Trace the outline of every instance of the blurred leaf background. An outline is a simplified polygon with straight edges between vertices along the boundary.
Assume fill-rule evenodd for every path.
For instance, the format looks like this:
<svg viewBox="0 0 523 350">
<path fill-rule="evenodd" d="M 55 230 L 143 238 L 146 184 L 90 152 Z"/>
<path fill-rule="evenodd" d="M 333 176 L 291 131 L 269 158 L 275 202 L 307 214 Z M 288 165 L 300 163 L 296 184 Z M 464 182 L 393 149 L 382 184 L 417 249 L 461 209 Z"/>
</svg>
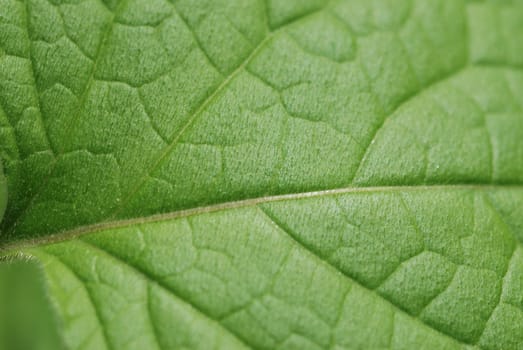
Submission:
<svg viewBox="0 0 523 350">
<path fill-rule="evenodd" d="M 64 349 L 57 332 L 56 322 L 50 304 L 47 300 L 42 276 L 36 263 L 29 261 L 16 261 L 16 262 L 0 264 L 0 350 L 57 350 Z"/>
</svg>

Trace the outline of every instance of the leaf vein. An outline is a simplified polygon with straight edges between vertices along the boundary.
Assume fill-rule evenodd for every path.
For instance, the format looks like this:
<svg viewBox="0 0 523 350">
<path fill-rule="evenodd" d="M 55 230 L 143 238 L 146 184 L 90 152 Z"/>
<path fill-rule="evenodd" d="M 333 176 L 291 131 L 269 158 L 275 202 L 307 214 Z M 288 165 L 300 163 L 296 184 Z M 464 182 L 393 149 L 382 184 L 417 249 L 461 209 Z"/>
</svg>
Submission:
<svg viewBox="0 0 523 350">
<path fill-rule="evenodd" d="M 375 193 L 391 191 L 417 191 L 440 190 L 464 190 L 490 191 L 498 189 L 514 189 L 523 190 L 523 184 L 516 183 L 510 184 L 497 185 L 490 183 L 480 183 L 476 184 L 423 185 L 399 186 L 389 186 L 359 187 L 355 186 L 307 192 L 301 192 L 250 198 L 234 201 L 218 203 L 147 216 L 120 220 L 109 220 L 94 224 L 78 227 L 44 236 L 36 234 L 35 238 L 17 241 L 16 243 L 0 243 L 0 260 L 5 257 L 22 248 L 55 243 L 108 229 L 127 227 L 132 225 L 163 221 L 168 220 L 239 208 L 252 206 L 264 203 L 328 196 L 353 193 Z"/>
<path fill-rule="evenodd" d="M 396 312 L 403 313 L 420 323 L 432 329 L 438 333 L 459 343 L 465 345 L 470 345 L 460 340 L 456 339 L 440 330 L 422 321 L 418 318 L 408 313 L 398 306 L 374 291 L 353 278 L 327 260 L 322 257 L 312 248 L 297 238 L 297 236 L 287 228 L 281 224 L 266 210 L 257 205 L 260 212 L 281 232 L 287 235 L 296 245 L 301 247 L 315 257 L 320 261 L 328 266 L 338 272 L 354 284 L 358 285 L 366 290 L 370 293 L 373 293 L 381 299 L 385 301 L 394 308 Z"/>
<path fill-rule="evenodd" d="M 170 287 L 160 280 L 155 279 L 151 274 L 140 267 L 123 260 L 119 257 L 100 246 L 92 243 L 81 240 L 80 242 L 89 249 L 96 251 L 110 257 L 114 260 L 129 267 L 137 274 L 146 280 L 154 283 L 177 299 L 190 307 L 204 317 L 208 319 L 235 338 L 244 345 L 249 348 L 256 349 L 247 342 L 248 341 L 238 334 L 216 320 L 205 312 L 197 305 L 186 298 L 184 298 L 172 288 Z"/>
</svg>

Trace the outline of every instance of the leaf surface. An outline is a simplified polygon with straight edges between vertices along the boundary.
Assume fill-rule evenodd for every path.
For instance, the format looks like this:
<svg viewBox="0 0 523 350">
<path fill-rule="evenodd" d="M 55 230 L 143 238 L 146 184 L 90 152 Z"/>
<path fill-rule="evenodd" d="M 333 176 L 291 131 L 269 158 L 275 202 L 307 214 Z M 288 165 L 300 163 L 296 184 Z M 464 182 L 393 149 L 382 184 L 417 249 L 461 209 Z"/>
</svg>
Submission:
<svg viewBox="0 0 523 350">
<path fill-rule="evenodd" d="M 9 202 L 1 228 L 5 255 L 28 255 L 40 261 L 65 342 L 69 348 L 115 349 L 236 348 L 277 349 L 516 349 L 523 344 L 523 108 L 523 7 L 516 2 L 402 1 L 389 2 L 348 0 L 189 1 L 143 0 L 105 1 L 1 0 L 0 147 L 9 189 Z"/>
</svg>

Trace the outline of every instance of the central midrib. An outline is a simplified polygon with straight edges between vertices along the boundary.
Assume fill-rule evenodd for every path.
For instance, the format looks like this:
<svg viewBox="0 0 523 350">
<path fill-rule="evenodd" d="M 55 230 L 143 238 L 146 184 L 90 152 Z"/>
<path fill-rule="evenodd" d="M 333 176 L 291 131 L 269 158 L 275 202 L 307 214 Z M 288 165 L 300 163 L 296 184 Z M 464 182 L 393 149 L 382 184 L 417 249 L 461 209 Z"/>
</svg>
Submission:
<svg viewBox="0 0 523 350">
<path fill-rule="evenodd" d="M 518 183 L 508 184 L 477 183 L 479 184 L 416 185 L 382 186 L 354 187 L 354 186 L 305 192 L 291 193 L 250 198 L 218 203 L 146 216 L 100 222 L 34 238 L 21 240 L 0 245 L 0 259 L 17 254 L 21 249 L 43 245 L 53 244 L 85 235 L 111 229 L 123 228 L 130 226 L 170 220 L 226 210 L 236 209 L 255 206 L 264 203 L 320 197 L 354 193 L 406 192 L 419 191 L 438 191 L 445 190 L 464 191 L 469 190 L 484 191 L 506 189 L 516 189 L 523 190 L 523 184 Z"/>
</svg>

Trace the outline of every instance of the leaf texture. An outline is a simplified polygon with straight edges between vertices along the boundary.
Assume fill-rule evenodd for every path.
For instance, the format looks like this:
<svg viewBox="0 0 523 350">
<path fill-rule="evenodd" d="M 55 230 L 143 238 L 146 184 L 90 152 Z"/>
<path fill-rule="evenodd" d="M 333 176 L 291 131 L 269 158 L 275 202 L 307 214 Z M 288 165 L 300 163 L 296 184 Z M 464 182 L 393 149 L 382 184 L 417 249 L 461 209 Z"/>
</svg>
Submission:
<svg viewBox="0 0 523 350">
<path fill-rule="evenodd" d="M 9 189 L 9 204 L 0 230 L 5 256 L 27 255 L 40 260 L 65 343 L 72 349 L 519 349 L 523 342 L 523 11 L 519 2 L 497 1 L 237 0 L 192 1 L 142 0 L 0 0 L 0 150 Z"/>
</svg>

